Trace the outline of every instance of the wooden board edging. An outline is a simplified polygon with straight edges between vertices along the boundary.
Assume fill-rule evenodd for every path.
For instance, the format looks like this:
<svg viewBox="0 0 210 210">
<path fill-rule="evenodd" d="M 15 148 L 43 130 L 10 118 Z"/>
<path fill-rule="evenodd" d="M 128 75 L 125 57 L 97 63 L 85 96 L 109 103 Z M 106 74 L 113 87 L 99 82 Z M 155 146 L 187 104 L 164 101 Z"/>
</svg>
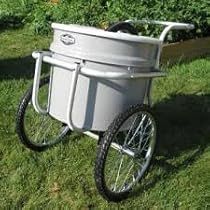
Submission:
<svg viewBox="0 0 210 210">
<path fill-rule="evenodd" d="M 210 55 L 210 37 L 204 37 L 206 38 L 201 38 L 197 39 L 189 40 L 181 42 L 169 44 L 164 45 L 163 48 L 161 56 L 161 64 L 174 64 L 181 61 L 190 60 L 201 57 L 201 56 Z"/>
</svg>

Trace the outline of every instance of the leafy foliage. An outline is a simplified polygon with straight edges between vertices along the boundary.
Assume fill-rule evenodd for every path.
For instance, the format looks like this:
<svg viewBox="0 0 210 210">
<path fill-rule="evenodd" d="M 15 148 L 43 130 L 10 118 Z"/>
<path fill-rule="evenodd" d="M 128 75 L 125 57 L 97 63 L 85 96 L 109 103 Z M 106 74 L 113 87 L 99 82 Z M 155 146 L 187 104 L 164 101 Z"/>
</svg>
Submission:
<svg viewBox="0 0 210 210">
<path fill-rule="evenodd" d="M 210 35 L 210 4 L 209 0 L 198 1 L 196 0 L 170 0 L 166 1 L 150 0 L 133 1 L 131 0 L 78 0 L 32 0 L 18 0 L 14 1 L 10 0 L 0 0 L 0 26 L 20 25 L 26 23 L 30 24 L 30 28 L 36 33 L 41 34 L 49 34 L 51 22 L 74 23 L 99 27 L 104 28 L 111 24 L 120 20 L 131 19 L 143 19 L 162 20 L 193 23 L 196 26 L 194 30 L 189 33 L 183 32 L 176 32 L 171 34 L 171 39 L 174 41 Z M 156 26 L 152 26 L 144 25 L 139 28 L 140 32 L 145 35 L 158 36 L 160 31 Z"/>
<path fill-rule="evenodd" d="M 3 1 L 1 0 L 0 3 L 0 25 L 1 27 L 4 26 L 20 24 L 21 23 L 24 16 L 24 14 L 25 12 L 22 4 L 19 8 L 19 6 L 17 2 L 7 1 Z"/>
</svg>

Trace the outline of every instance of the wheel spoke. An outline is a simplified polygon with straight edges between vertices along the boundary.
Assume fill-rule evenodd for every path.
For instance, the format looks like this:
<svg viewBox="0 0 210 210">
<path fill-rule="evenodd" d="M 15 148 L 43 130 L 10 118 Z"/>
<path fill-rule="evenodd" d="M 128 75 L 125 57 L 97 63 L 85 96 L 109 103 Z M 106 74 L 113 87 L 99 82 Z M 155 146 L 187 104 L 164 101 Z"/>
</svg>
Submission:
<svg viewBox="0 0 210 210">
<path fill-rule="evenodd" d="M 119 168 L 117 172 L 117 176 L 115 181 L 114 188 L 113 190 L 116 191 L 116 187 L 118 180 L 120 172 L 124 158 L 124 156 L 122 156 L 121 159 Z"/>
<path fill-rule="evenodd" d="M 134 163 L 136 163 L 142 168 L 143 168 L 145 161 L 144 157 L 143 159 L 143 162 L 144 163 L 140 163 L 140 160 L 142 160 L 142 159 L 140 159 L 136 160 L 136 162 Z"/>
<path fill-rule="evenodd" d="M 43 115 L 42 120 L 39 126 L 39 129 L 36 135 L 35 136 L 35 141 L 38 142 L 39 142 L 40 139 L 41 141 L 45 138 L 46 134 L 49 129 L 49 126 L 50 122 L 49 124 L 50 119 L 48 117 L 47 119 L 45 115 L 44 117 Z M 40 133 L 41 135 L 43 136 L 39 137 Z M 44 134 L 43 132 L 44 130 Z"/>
<path fill-rule="evenodd" d="M 115 164 L 113 168 L 112 169 L 111 175 L 109 171 L 109 177 L 107 181 L 108 184 L 111 180 L 111 177 L 112 179 L 115 171 L 115 170 L 120 162 L 123 155 L 124 154 L 120 153 L 118 154 L 121 156 L 116 162 L 115 160 Z"/>
<path fill-rule="evenodd" d="M 47 128 L 46 128 L 44 133 L 43 136 L 44 143 L 46 144 L 46 135 L 52 126 L 54 124 L 52 123 L 53 122 L 49 123 Z M 49 138 L 49 140 L 50 140 L 50 139 Z"/>
<path fill-rule="evenodd" d="M 147 144 L 149 139 L 150 139 L 153 134 L 153 130 L 151 130 L 150 133 L 152 135 L 148 135 L 145 139 L 145 142 L 143 146 L 142 147 L 141 149 L 141 145 L 140 143 L 138 148 L 140 151 L 141 152 L 144 150 Z"/>
<path fill-rule="evenodd" d="M 135 131 L 133 135 L 128 143 L 129 146 L 130 144 L 135 138 L 140 129 L 141 128 L 146 117 L 146 115 L 144 115 L 141 122 L 140 123 Z"/>
<path fill-rule="evenodd" d="M 148 121 L 146 125 L 143 129 L 143 131 L 139 132 L 138 136 L 139 134 L 139 141 L 133 145 L 134 148 L 138 148 L 138 150 L 139 150 L 143 142 L 143 141 L 147 141 L 149 139 L 150 135 L 148 135 L 152 132 L 150 130 L 149 134 L 147 131 L 146 133 L 146 129 L 147 129 L 150 124 L 151 126 L 151 120 L 149 120 L 149 123 Z M 145 138 L 145 137 L 147 134 L 148 136 Z"/>
<path fill-rule="evenodd" d="M 138 114 L 135 118 L 135 119 L 132 124 L 125 138 L 124 144 L 122 145 L 126 145 L 127 143 L 127 141 L 129 137 L 134 125 L 135 125 L 136 119 L 138 118 Z"/>
<path fill-rule="evenodd" d="M 131 160 L 127 167 L 125 167 L 127 168 L 123 170 L 126 171 L 127 171 L 128 167 L 129 169 L 126 175 L 120 188 L 119 191 L 122 190 L 123 187 L 127 179 L 129 174 L 130 174 L 131 171 L 134 166 L 134 164 L 133 160 Z M 131 165 L 131 166 L 130 167 L 130 165 Z"/>
<path fill-rule="evenodd" d="M 45 126 L 43 125 L 45 125 L 47 120 L 44 120 L 47 118 L 44 116 L 42 116 L 42 118 L 38 131 L 37 129 L 37 133 L 33 134 L 35 135 L 35 141 L 36 143 L 38 138 L 39 140 L 38 136 L 39 138 L 39 135 L 44 128 Z"/>
<path fill-rule="evenodd" d="M 144 145 L 143 145 L 141 149 L 141 144 L 140 144 L 138 149 L 139 149 L 141 153 L 144 149 L 145 149 L 149 139 L 150 139 L 150 136 L 148 136 L 145 141 Z"/>
</svg>

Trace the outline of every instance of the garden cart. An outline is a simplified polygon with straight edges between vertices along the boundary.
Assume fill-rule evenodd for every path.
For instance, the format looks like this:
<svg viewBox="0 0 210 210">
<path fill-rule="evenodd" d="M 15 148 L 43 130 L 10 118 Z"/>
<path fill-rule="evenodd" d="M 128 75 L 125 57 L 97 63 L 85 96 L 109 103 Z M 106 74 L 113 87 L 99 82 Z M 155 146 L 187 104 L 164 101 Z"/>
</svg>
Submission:
<svg viewBox="0 0 210 210">
<path fill-rule="evenodd" d="M 188 30 L 193 29 L 193 25 L 189 24 L 170 22 L 138 20 L 128 20 L 114 25 L 106 31 L 92 27 L 53 23 L 54 36 L 49 51 L 37 51 L 32 54 L 36 61 L 33 86 L 24 95 L 19 106 L 17 117 L 17 132 L 22 143 L 29 148 L 36 151 L 42 151 L 62 141 L 65 136 L 73 131 L 78 131 L 98 140 L 98 144 L 94 175 L 97 188 L 99 192 L 105 199 L 116 202 L 125 199 L 143 176 L 149 167 L 155 149 L 157 128 L 155 119 L 151 109 L 151 86 L 153 78 L 161 77 L 166 74 L 159 69 L 159 61 L 164 40 L 169 30 Z M 155 38 L 144 36 L 139 36 L 133 24 L 159 24 L 165 26 L 159 38 Z M 50 76 L 41 78 L 43 63 L 51 64 Z"/>
</svg>

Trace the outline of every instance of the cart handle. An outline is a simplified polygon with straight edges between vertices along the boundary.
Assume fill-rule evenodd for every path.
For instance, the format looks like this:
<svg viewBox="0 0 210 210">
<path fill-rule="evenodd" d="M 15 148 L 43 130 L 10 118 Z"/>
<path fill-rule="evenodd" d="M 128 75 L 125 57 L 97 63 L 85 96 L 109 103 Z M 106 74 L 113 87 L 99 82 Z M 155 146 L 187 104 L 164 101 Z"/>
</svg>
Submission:
<svg viewBox="0 0 210 210">
<path fill-rule="evenodd" d="M 37 52 L 32 54 L 32 56 L 36 59 L 35 68 L 34 79 L 32 93 L 32 103 L 36 111 L 41 114 L 47 114 L 48 112 L 49 111 L 44 109 L 39 105 L 38 98 L 38 92 L 40 84 L 40 80 L 42 64 L 43 56 L 51 55 L 50 54 L 50 52 Z"/>
<path fill-rule="evenodd" d="M 147 20 L 126 20 L 125 22 L 133 23 L 148 24 L 156 24 L 166 26 L 162 32 L 159 38 L 159 40 L 163 42 L 167 34 L 170 30 L 190 30 L 194 29 L 194 25 L 192 24 L 183 23 L 173 22 L 163 21 Z"/>
<path fill-rule="evenodd" d="M 162 49 L 163 43 L 165 39 L 166 36 L 170 30 L 190 30 L 194 29 L 194 25 L 192 24 L 183 23 L 173 22 L 164 21 L 146 20 L 126 20 L 125 22 L 133 23 L 146 24 L 156 24 L 165 26 L 160 36 L 159 37 L 160 44 L 159 45 L 157 56 L 155 67 L 157 70 L 159 67 L 159 62 Z"/>
</svg>

